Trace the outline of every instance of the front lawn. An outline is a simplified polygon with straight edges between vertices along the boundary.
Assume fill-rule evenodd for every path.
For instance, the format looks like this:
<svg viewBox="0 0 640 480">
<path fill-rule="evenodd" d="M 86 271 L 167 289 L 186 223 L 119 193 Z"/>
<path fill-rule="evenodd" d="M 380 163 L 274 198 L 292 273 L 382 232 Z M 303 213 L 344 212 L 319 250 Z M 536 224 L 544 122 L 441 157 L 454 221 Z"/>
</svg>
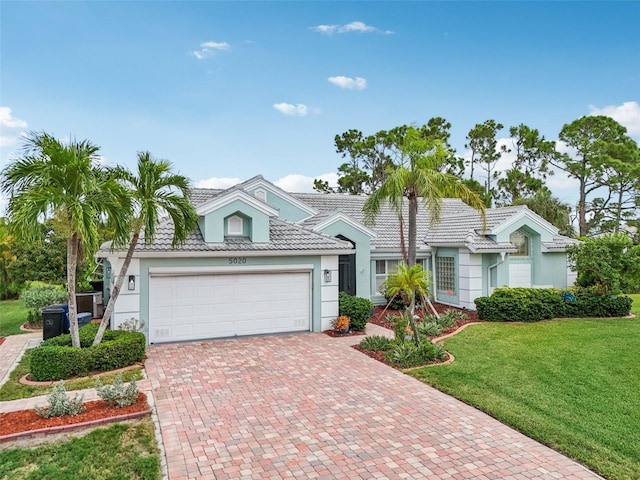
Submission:
<svg viewBox="0 0 640 480">
<path fill-rule="evenodd" d="M 29 309 L 24 306 L 22 300 L 7 300 L 3 301 L 0 301 L 0 337 L 25 333 L 26 332 L 20 330 L 20 326 L 26 322 L 27 320 Z"/>
<path fill-rule="evenodd" d="M 99 428 L 82 437 L 62 442 L 54 442 L 34 448 L 20 449 L 11 448 L 0 452 L 0 479 L 23 479 L 27 480 L 46 479 L 69 479 L 156 480 L 160 478 L 160 462 L 155 440 L 153 423 L 148 419 L 130 424 L 116 424 L 107 428 Z"/>
<path fill-rule="evenodd" d="M 548 321 L 531 324 L 484 323 L 472 326 L 443 342 L 445 348 L 457 358 L 452 364 L 414 370 L 411 375 L 484 411 L 527 435 L 573 458 L 609 479 L 640 479 L 640 362 L 636 361 L 640 341 L 640 318 L 600 320 L 589 319 Z M 640 295 L 633 295 L 636 315 L 640 309 Z"/>
</svg>

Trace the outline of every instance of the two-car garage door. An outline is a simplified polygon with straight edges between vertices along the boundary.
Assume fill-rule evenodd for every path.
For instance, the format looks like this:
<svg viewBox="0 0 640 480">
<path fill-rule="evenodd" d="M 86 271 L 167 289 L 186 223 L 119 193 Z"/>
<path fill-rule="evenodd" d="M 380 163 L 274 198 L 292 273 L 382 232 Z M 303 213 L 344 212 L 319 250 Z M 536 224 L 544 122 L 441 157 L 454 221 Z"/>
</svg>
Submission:
<svg viewBox="0 0 640 480">
<path fill-rule="evenodd" d="M 310 330 L 310 272 L 267 272 L 212 274 L 177 274 L 173 273 L 151 274 L 149 282 L 149 341 L 153 343 L 259 334 Z"/>
</svg>

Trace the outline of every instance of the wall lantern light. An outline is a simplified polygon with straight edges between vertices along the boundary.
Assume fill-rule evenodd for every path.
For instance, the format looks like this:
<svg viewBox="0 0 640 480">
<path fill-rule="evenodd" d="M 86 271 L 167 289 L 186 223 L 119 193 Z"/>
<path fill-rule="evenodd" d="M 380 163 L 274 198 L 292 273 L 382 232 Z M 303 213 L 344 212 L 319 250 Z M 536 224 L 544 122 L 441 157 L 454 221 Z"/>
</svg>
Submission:
<svg viewBox="0 0 640 480">
<path fill-rule="evenodd" d="M 131 291 L 135 290 L 135 277 L 134 275 L 130 275 L 128 278 L 128 290 Z"/>
<path fill-rule="evenodd" d="M 328 283 L 331 282 L 332 279 L 331 270 L 325 269 L 324 272 L 324 282 Z"/>
</svg>

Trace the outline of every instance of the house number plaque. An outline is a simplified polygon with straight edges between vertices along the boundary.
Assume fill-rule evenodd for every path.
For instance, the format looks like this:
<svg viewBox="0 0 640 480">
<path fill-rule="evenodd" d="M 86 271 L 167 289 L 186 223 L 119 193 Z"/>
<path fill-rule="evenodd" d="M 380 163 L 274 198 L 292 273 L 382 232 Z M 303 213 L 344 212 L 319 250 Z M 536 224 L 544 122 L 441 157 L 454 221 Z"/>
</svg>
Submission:
<svg viewBox="0 0 640 480">
<path fill-rule="evenodd" d="M 228 260 L 229 264 L 233 265 L 246 264 L 246 257 L 229 257 Z"/>
</svg>

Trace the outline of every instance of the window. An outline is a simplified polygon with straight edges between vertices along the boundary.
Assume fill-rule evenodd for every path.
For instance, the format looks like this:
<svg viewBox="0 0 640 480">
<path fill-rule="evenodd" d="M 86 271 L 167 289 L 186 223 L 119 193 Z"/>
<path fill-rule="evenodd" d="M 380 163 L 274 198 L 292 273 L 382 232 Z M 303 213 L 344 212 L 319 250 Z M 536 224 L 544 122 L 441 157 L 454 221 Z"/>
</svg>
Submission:
<svg viewBox="0 0 640 480">
<path fill-rule="evenodd" d="M 399 260 L 395 259 L 393 260 L 376 260 L 376 292 L 383 294 L 385 293 L 381 291 L 381 285 L 386 279 L 389 274 L 397 271 L 398 264 L 403 263 Z M 424 259 L 416 259 L 416 264 L 420 264 L 424 267 Z"/>
<path fill-rule="evenodd" d="M 456 290 L 455 259 L 454 257 L 440 256 L 436 258 L 436 278 L 437 288 L 439 292 L 444 292 L 448 295 L 455 295 Z"/>
<path fill-rule="evenodd" d="M 520 230 L 517 230 L 510 235 L 509 239 L 510 243 L 516 246 L 517 252 L 510 254 L 513 256 L 529 256 L 529 237 L 525 233 Z"/>
<path fill-rule="evenodd" d="M 228 235 L 243 235 L 243 219 L 236 215 L 235 215 L 228 218 L 227 223 L 227 231 Z"/>
</svg>

